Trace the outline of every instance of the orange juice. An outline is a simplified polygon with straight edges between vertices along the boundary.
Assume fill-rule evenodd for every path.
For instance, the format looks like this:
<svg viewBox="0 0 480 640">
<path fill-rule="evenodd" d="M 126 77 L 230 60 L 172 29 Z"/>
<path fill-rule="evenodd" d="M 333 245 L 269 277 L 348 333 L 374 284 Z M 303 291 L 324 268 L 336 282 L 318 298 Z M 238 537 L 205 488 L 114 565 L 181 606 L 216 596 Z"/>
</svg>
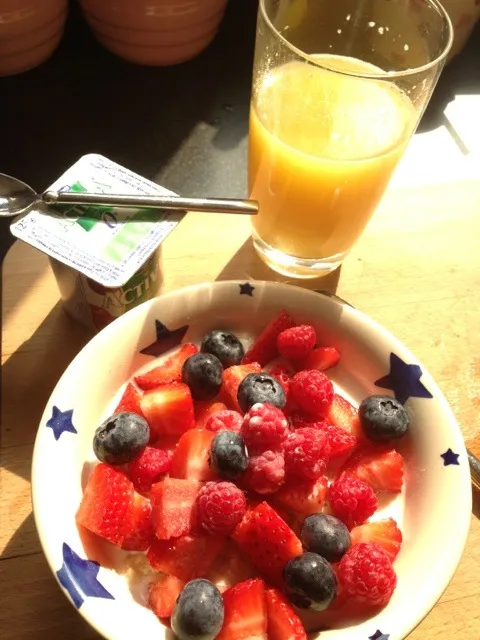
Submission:
<svg viewBox="0 0 480 640">
<path fill-rule="evenodd" d="M 393 83 L 366 79 L 334 72 L 325 68 L 365 73 L 380 72 L 378 68 L 352 58 L 322 55 L 316 57 L 322 67 L 300 62 L 290 62 L 277 68 L 262 78 L 260 86 L 254 87 L 254 100 L 250 115 L 249 180 L 251 197 L 259 201 L 261 211 L 253 218 L 254 236 L 273 248 L 293 257 L 312 259 L 342 258 L 362 232 L 380 199 L 412 132 L 417 119 L 412 104 Z"/>
</svg>

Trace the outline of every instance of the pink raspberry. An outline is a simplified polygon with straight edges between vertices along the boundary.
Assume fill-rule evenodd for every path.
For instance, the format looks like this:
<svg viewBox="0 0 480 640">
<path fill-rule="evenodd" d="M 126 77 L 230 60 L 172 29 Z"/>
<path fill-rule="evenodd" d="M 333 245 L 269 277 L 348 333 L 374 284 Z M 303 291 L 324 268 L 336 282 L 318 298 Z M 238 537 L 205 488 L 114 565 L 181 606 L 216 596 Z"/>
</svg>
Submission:
<svg viewBox="0 0 480 640">
<path fill-rule="evenodd" d="M 249 465 L 244 476 L 246 484 L 249 488 L 260 494 L 267 494 L 276 492 L 283 483 L 285 474 L 284 459 L 282 452 L 266 451 L 258 456 L 250 458 Z"/>
<path fill-rule="evenodd" d="M 334 395 L 333 385 L 324 373 L 318 370 L 314 369 L 297 372 L 293 378 L 290 385 L 290 390 L 294 400 L 301 410 L 315 418 L 322 418 L 327 415 L 329 408 L 332 403 Z"/>
<path fill-rule="evenodd" d="M 205 424 L 205 428 L 215 433 L 225 430 L 237 432 L 239 433 L 243 422 L 243 418 L 239 412 L 231 410 L 221 410 L 209 416 Z"/>
<path fill-rule="evenodd" d="M 136 490 L 142 493 L 148 493 L 151 489 L 153 483 L 159 480 L 161 476 L 170 470 L 173 452 L 171 451 L 147 446 L 135 459 L 128 464 L 128 474 L 134 485 Z"/>
<path fill-rule="evenodd" d="M 241 433 L 249 449 L 249 453 L 260 453 L 267 450 L 273 450 L 280 449 L 286 439 L 289 432 L 288 422 L 281 410 L 269 404 L 256 403 L 245 415 L 241 431 Z"/>
<path fill-rule="evenodd" d="M 330 449 L 328 438 L 325 433 L 314 428 L 305 428 L 298 429 L 289 435 L 285 443 L 284 452 L 286 471 L 288 477 L 307 480 L 317 480 L 324 472 L 329 459 Z"/>
<path fill-rule="evenodd" d="M 229 482 L 207 482 L 200 490 L 196 499 L 198 524 L 211 535 L 228 535 L 232 533 L 236 526 L 242 519 L 246 510 L 246 501 L 244 493 L 235 485 Z"/>
<path fill-rule="evenodd" d="M 371 486 L 365 482 L 355 477 L 343 473 L 330 485 L 328 495 L 330 504 L 333 514 L 344 522 L 350 529 L 365 522 L 376 510 L 378 506 L 378 500 Z"/>
<path fill-rule="evenodd" d="M 314 328 L 309 325 L 299 325 L 301 326 L 292 327 L 281 332 L 277 338 L 277 348 L 280 354 L 286 358 L 296 360 L 304 358 L 312 351 L 315 346 L 316 340 L 316 334 Z"/>
<path fill-rule="evenodd" d="M 294 414 L 290 416 L 291 425 L 296 429 L 307 427 L 317 429 L 325 433 L 328 439 L 330 446 L 330 460 L 336 459 L 344 456 L 353 450 L 357 443 L 356 438 L 343 429 L 331 424 L 326 419 L 319 419 L 314 421 L 298 414 Z"/>
</svg>

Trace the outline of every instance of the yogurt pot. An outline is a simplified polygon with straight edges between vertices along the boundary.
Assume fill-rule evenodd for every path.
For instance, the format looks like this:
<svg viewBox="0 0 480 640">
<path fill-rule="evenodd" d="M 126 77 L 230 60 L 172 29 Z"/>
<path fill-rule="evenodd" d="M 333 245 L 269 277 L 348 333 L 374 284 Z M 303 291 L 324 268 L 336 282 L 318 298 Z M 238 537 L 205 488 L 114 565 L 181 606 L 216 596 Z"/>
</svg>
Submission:
<svg viewBox="0 0 480 640">
<path fill-rule="evenodd" d="M 141 303 L 158 295 L 162 280 L 160 261 L 161 243 L 183 218 L 184 213 L 165 213 L 160 210 L 130 209 L 99 206 L 58 205 L 51 207 L 41 204 L 35 209 L 15 220 L 11 227 L 12 234 L 48 255 L 60 292 L 65 311 L 77 321 L 94 330 L 100 330 L 115 319 Z M 83 157 L 60 177 L 49 189 L 61 191 L 150 195 L 173 194 L 167 190 L 100 155 L 92 154 Z"/>
</svg>

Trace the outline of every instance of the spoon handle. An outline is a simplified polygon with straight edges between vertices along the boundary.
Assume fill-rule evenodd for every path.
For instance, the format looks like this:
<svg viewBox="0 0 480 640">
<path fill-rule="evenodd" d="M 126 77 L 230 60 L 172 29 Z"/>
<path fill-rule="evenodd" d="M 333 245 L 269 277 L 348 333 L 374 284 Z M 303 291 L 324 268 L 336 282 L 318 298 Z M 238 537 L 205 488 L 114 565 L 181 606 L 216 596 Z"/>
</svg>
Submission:
<svg viewBox="0 0 480 640">
<path fill-rule="evenodd" d="M 47 204 L 105 205 L 119 207 L 152 208 L 157 208 L 180 211 L 191 211 L 215 213 L 239 214 L 254 215 L 258 213 L 258 202 L 251 200 L 195 198 L 186 198 L 174 196 L 152 196 L 122 195 L 45 191 L 40 198 Z"/>
</svg>

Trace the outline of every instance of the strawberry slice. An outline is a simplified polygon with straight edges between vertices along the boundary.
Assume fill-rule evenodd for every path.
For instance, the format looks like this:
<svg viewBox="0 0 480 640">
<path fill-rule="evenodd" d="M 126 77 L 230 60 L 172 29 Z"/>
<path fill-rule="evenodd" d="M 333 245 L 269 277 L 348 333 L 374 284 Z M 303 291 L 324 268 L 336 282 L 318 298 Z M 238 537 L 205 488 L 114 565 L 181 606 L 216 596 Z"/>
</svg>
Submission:
<svg viewBox="0 0 480 640">
<path fill-rule="evenodd" d="M 333 402 L 330 406 L 327 416 L 327 421 L 332 424 L 344 430 L 358 440 L 365 439 L 358 416 L 358 411 L 353 405 L 340 395 L 334 394 Z"/>
<path fill-rule="evenodd" d="M 130 479 L 120 470 L 103 463 L 95 466 L 88 480 L 76 518 L 77 523 L 92 532 L 118 546 L 122 545 L 126 536 L 130 532 L 134 498 L 134 487 Z"/>
<path fill-rule="evenodd" d="M 178 537 L 190 533 L 195 523 L 195 504 L 197 495 L 202 485 L 200 482 L 183 479 L 165 478 L 165 480 L 153 485 L 151 493 L 153 527 L 157 537 L 163 540 L 167 540 L 173 537 Z"/>
<path fill-rule="evenodd" d="M 158 437 L 168 435 L 181 435 L 189 429 L 194 428 L 194 413 L 193 402 L 189 387 L 185 384 L 179 382 L 164 385 L 146 392 L 141 399 L 141 408 L 144 415 L 149 424 L 151 433 L 151 441 L 154 442 Z"/>
<path fill-rule="evenodd" d="M 320 513 L 324 504 L 328 487 L 328 481 L 326 477 L 321 477 L 313 482 L 290 486 L 284 486 L 274 495 L 274 499 L 284 508 L 295 513 L 304 518 L 313 514 Z"/>
<path fill-rule="evenodd" d="M 118 405 L 114 411 L 114 414 L 122 412 L 131 412 L 141 416 L 143 415 L 140 405 L 141 398 L 141 394 L 135 387 L 132 383 L 129 383 L 126 388 Z"/>
<path fill-rule="evenodd" d="M 224 606 L 224 624 L 216 640 L 267 640 L 267 613 L 265 599 L 265 588 L 262 579 L 255 578 L 237 584 L 223 594 Z"/>
<path fill-rule="evenodd" d="M 241 364 L 259 363 L 262 367 L 279 355 L 277 347 L 277 337 L 283 331 L 296 325 L 295 323 L 286 311 L 283 310 L 279 315 L 269 323 L 258 337 L 250 348 L 246 353 Z"/>
<path fill-rule="evenodd" d="M 232 366 L 224 370 L 223 379 L 223 384 L 221 393 L 230 407 L 237 411 L 241 411 L 238 403 L 237 396 L 238 389 L 241 383 L 246 376 L 251 373 L 261 373 L 261 366 L 257 361 L 249 364 Z"/>
<path fill-rule="evenodd" d="M 340 355 L 335 347 L 317 347 L 310 352 L 304 359 L 296 363 L 297 371 L 317 369 L 321 371 L 324 371 L 336 365 L 340 359 Z"/>
<path fill-rule="evenodd" d="M 173 611 L 176 600 L 182 591 L 185 583 L 173 576 L 164 574 L 156 580 L 148 584 L 148 604 L 152 611 L 161 619 L 170 617 Z"/>
<path fill-rule="evenodd" d="M 151 489 L 153 483 L 158 482 L 163 474 L 167 473 L 170 469 L 173 452 L 171 451 L 147 446 L 140 455 L 127 465 L 128 474 L 134 485 L 136 490 L 142 493 L 148 493 Z"/>
<path fill-rule="evenodd" d="M 147 559 L 154 570 L 169 574 L 185 582 L 198 578 L 205 577 L 215 558 L 220 552 L 225 542 L 225 538 L 206 536 L 192 536 L 188 535 L 171 540 L 156 540 L 147 552 Z"/>
<path fill-rule="evenodd" d="M 206 481 L 218 478 L 209 467 L 209 453 L 211 444 L 216 434 L 210 431 L 202 429 L 191 429 L 184 434 L 180 439 L 174 452 L 171 465 L 170 476 L 173 478 L 182 478 L 191 480 Z"/>
<path fill-rule="evenodd" d="M 282 584 L 283 569 L 287 561 L 303 552 L 300 540 L 285 522 L 268 503 L 263 502 L 251 511 L 247 512 L 232 536 L 246 556 L 250 559 L 261 575 L 273 584 Z"/>
<path fill-rule="evenodd" d="M 307 640 L 306 632 L 302 622 L 291 606 L 277 589 L 267 589 L 265 595 L 267 610 L 267 628 L 269 640 Z"/>
<path fill-rule="evenodd" d="M 360 479 L 369 484 L 375 490 L 379 491 L 400 492 L 403 484 L 404 466 L 403 456 L 394 449 L 387 446 L 370 445 L 366 445 L 353 452 L 341 470 Z"/>
<path fill-rule="evenodd" d="M 352 545 L 362 543 L 376 542 L 385 550 L 392 562 L 393 562 L 401 548 L 402 540 L 402 534 L 394 519 L 390 518 L 385 520 L 374 522 L 368 522 L 353 528 L 350 533 L 351 541 Z"/>
<path fill-rule="evenodd" d="M 130 518 L 128 530 L 121 546 L 123 550 L 140 551 L 144 551 L 148 549 L 155 539 L 151 515 L 152 509 L 150 501 L 142 495 L 135 493 L 134 497 L 132 513 Z"/>
<path fill-rule="evenodd" d="M 204 402 L 195 402 L 195 424 L 197 428 L 205 428 L 209 417 L 216 413 L 227 409 L 227 406 L 222 402 L 202 401 Z"/>
<path fill-rule="evenodd" d="M 238 547 L 233 540 L 228 539 L 220 554 L 215 559 L 208 573 L 207 577 L 222 593 L 239 582 L 246 580 L 255 576 L 256 574 L 254 567 L 240 551 Z"/>
<path fill-rule="evenodd" d="M 182 368 L 185 361 L 191 356 L 199 352 L 195 344 L 187 343 L 182 345 L 174 354 L 159 366 L 154 368 L 146 373 L 135 377 L 135 381 L 140 388 L 144 390 L 150 390 L 162 385 L 174 382 L 180 382 L 182 378 Z"/>
</svg>

